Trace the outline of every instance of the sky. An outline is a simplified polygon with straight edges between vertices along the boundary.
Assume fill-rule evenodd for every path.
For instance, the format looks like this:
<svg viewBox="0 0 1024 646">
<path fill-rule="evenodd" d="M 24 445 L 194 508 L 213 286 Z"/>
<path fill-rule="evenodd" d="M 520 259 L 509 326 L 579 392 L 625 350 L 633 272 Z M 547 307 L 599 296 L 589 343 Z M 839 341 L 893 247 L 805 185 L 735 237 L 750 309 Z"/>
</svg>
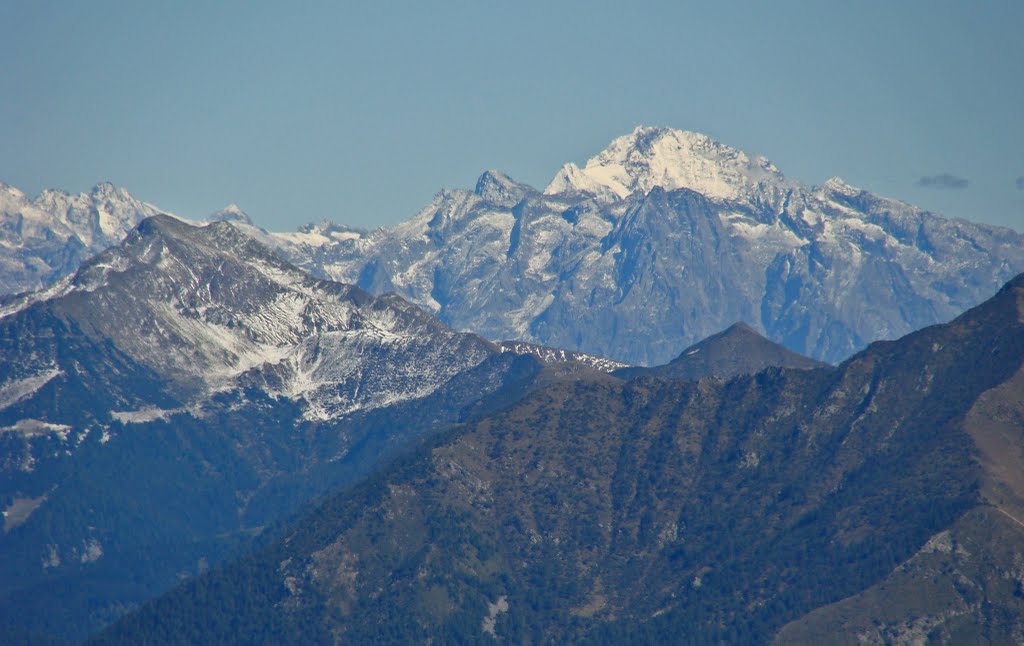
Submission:
<svg viewBox="0 0 1024 646">
<path fill-rule="evenodd" d="M 395 2 L 176 2 L 3 0 L 0 9 L 0 179 L 33 195 L 47 187 L 79 192 L 105 180 L 182 217 L 200 217 L 236 202 L 262 227 L 285 231 L 322 218 L 371 229 L 413 216 L 441 188 L 471 188 L 482 171 L 494 168 L 540 188 L 569 160 L 579 164 L 640 124 L 701 131 L 731 146 L 768 157 L 790 178 L 812 185 L 838 175 L 851 184 L 951 216 L 1024 229 L 1024 2 L 873 1 L 844 2 L 522 1 Z"/>
</svg>

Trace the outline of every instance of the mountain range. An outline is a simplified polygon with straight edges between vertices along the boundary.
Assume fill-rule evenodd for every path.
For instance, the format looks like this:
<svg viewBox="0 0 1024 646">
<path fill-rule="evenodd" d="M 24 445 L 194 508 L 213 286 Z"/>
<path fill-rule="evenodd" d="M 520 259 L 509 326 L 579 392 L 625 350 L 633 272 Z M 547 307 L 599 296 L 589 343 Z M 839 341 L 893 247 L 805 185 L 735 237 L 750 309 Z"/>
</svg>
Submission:
<svg viewBox="0 0 1024 646">
<path fill-rule="evenodd" d="M 694 343 L 741 320 L 795 352 L 835 363 L 875 340 L 896 338 L 926 325 L 947 321 L 979 302 L 1024 268 L 1024 236 L 1008 229 L 947 219 L 851 186 L 836 178 L 811 188 L 790 180 L 764 158 L 751 156 L 696 133 L 658 128 L 640 128 L 616 140 L 581 168 L 567 164 L 544 190 L 536 190 L 495 171 L 482 174 L 474 190 L 445 190 L 409 221 L 364 234 L 322 228 L 321 246 L 286 256 L 313 272 L 358 285 L 374 293 L 396 291 L 453 326 L 497 339 L 515 339 L 590 353 L 637 365 L 663 364 Z"/>
<path fill-rule="evenodd" d="M 118 246 L 107 249 L 46 290 L 8 298 L 0 308 L 0 503 L 5 516 L 0 545 L 0 625 L 14 623 L 45 633 L 81 638 L 132 605 L 211 563 L 326 490 L 367 472 L 380 460 L 432 428 L 459 420 L 464 412 L 563 359 L 520 354 L 471 334 L 455 332 L 394 294 L 375 297 L 354 286 L 314 279 L 223 220 L 200 228 L 160 214 L 142 221 Z"/>
<path fill-rule="evenodd" d="M 356 287 L 315 278 L 286 262 L 245 232 L 238 218 L 221 218 L 199 227 L 165 214 L 144 219 L 123 241 L 86 261 L 75 273 L 40 291 L 6 297 L 0 307 L 0 498 L 5 522 L 0 540 L 0 627 L 28 631 L 33 641 L 44 635 L 79 639 L 148 598 L 246 548 L 263 531 L 271 530 L 320 494 L 355 481 L 430 432 L 483 416 L 551 384 L 629 370 L 625 364 L 585 354 L 520 342 L 492 343 L 476 335 L 456 332 L 396 295 L 373 296 Z M 710 357 L 736 355 L 735 332 L 740 331 L 743 358 L 693 367 L 686 376 L 706 376 L 758 371 L 768 365 L 818 366 L 775 345 L 742 325 L 701 345 Z"/>
<path fill-rule="evenodd" d="M 1024 268 L 1024 235 L 1009 229 L 947 218 L 851 186 L 836 177 L 814 187 L 791 180 L 765 158 L 747 154 L 697 133 L 661 128 L 639 128 L 617 139 L 581 167 L 567 163 L 541 191 L 493 170 L 482 174 L 473 190 L 443 190 L 409 221 L 369 232 L 325 221 L 288 233 L 271 233 L 254 226 L 236 206 L 214 216 L 228 219 L 293 263 L 320 277 L 356 285 L 373 294 L 396 292 L 455 329 L 474 332 L 490 339 L 505 339 L 587 353 L 634 365 L 662 365 L 696 342 L 740 320 L 794 352 L 837 363 L 874 340 L 895 338 L 927 325 L 947 321 L 977 303 Z M 8 292 L 45 286 L 66 275 L 83 256 L 81 238 L 110 244 L 113 237 L 68 236 L 57 222 L 46 246 L 13 236 L 5 243 L 23 270 L 6 272 Z M 118 191 L 121 207 L 104 206 L 112 188 L 103 184 L 87 196 L 72 197 L 50 191 L 30 202 L 10 186 L 0 216 L 7 230 L 17 230 L 15 223 L 42 220 L 46 204 L 80 203 L 93 221 L 103 222 L 105 213 L 124 213 L 126 231 L 154 209 Z M 59 205 L 47 216 L 55 222 L 71 211 Z"/>
<path fill-rule="evenodd" d="M 253 539 L 329 490 L 356 481 L 428 432 L 477 418 L 553 383 L 630 369 L 621 362 L 517 341 L 495 344 L 473 334 L 457 333 L 396 295 L 373 296 L 354 286 L 316 279 L 284 261 L 241 229 L 238 218 L 221 218 L 199 227 L 167 215 L 144 219 L 123 241 L 88 260 L 75 273 L 43 290 L 7 297 L 0 306 L 0 502 L 5 520 L 0 542 L 0 626 L 29 632 L 33 641 L 45 635 L 79 639 L 180 579 L 201 572 L 251 544 Z M 818 363 L 791 354 L 741 325 L 746 373 L 773 363 L 814 367 Z M 736 353 L 728 332 L 701 346 L 713 358 Z M 736 370 L 736 361 L 694 367 L 687 376 L 710 376 Z"/>
<path fill-rule="evenodd" d="M 410 221 L 369 232 L 324 221 L 290 233 L 267 232 L 233 204 L 197 222 L 165 213 L 106 183 L 78 196 L 47 190 L 35 199 L 0 184 L 0 632 L 11 643 L 84 638 L 118 621 L 95 639 L 114 643 L 215 642 L 752 642 L 807 643 L 841 635 L 853 641 L 1024 641 L 1022 428 L 1024 333 L 1024 240 L 1016 231 L 944 218 L 831 180 L 815 188 L 793 182 L 770 163 L 691 132 L 639 127 L 581 166 L 566 164 L 543 191 L 488 170 L 472 191 L 445 190 Z"/>
<path fill-rule="evenodd" d="M 1024 637 L 1024 453 L 1024 274 L 985 303 L 944 325 L 930 327 L 895 341 L 876 343 L 839 365 L 799 370 L 775 368 L 731 379 L 669 380 L 642 376 L 628 382 L 597 373 L 556 380 L 503 408 L 454 428 L 309 513 L 277 541 L 221 570 L 198 577 L 112 626 L 91 643 L 525 643 L 1020 643 Z"/>
</svg>

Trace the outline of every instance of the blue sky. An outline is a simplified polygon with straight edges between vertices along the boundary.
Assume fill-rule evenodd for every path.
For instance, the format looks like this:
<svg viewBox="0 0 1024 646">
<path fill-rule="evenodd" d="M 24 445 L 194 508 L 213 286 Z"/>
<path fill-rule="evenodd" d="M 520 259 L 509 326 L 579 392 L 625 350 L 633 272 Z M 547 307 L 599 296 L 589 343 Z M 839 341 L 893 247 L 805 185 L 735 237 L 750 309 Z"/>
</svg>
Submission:
<svg viewBox="0 0 1024 646">
<path fill-rule="evenodd" d="M 201 216 L 236 201 L 262 226 L 284 230 L 323 217 L 367 228 L 397 222 L 413 214 L 441 187 L 470 187 L 484 169 L 497 168 L 541 188 L 566 161 L 581 162 L 638 124 L 698 130 L 751 153 L 764 154 L 790 177 L 814 185 L 835 174 L 856 185 L 951 215 L 1024 229 L 1024 6 L 1020 1 L 988 2 L 601 2 L 303 2 L 298 10 L 283 3 L 65 2 L 6 0 L 0 9 L 0 179 L 34 194 L 46 186 L 79 192 L 104 179 L 126 187 L 137 196 L 185 216 Z"/>
</svg>

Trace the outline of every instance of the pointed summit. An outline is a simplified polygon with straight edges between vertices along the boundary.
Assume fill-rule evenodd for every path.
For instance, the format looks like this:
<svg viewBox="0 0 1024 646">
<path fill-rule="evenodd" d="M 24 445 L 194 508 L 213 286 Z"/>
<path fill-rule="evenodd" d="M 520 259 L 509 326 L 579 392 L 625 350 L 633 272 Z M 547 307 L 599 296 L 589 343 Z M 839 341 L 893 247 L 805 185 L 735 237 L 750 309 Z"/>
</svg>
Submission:
<svg viewBox="0 0 1024 646">
<path fill-rule="evenodd" d="M 124 188 L 118 189 L 111 181 L 102 181 L 93 186 L 90 192 L 90 195 L 96 198 L 101 198 L 115 195 L 126 196 L 127 192 Z"/>
<path fill-rule="evenodd" d="M 650 368 L 629 368 L 615 372 L 617 376 L 628 378 L 643 376 L 672 379 L 695 380 L 710 376 L 726 379 L 745 374 L 754 374 L 770 367 L 809 369 L 827 365 L 794 352 L 766 338 L 746 323 L 737 322 L 718 334 L 713 335 L 687 348 L 678 357 L 667 364 Z"/>
<path fill-rule="evenodd" d="M 850 185 L 838 176 L 834 176 L 825 181 L 821 188 L 827 192 L 840 194 L 849 197 L 854 196 L 862 192 L 860 189 Z"/>
<path fill-rule="evenodd" d="M 756 193 L 765 185 L 789 184 L 781 172 L 763 156 L 752 156 L 724 145 L 701 133 L 663 128 L 638 127 L 631 133 L 613 140 L 605 150 L 589 160 L 581 170 L 571 163 L 562 168 L 545 190 L 548 195 L 566 192 L 609 193 L 620 200 L 637 191 L 646 193 L 656 186 L 669 190 L 687 188 L 714 199 L 735 199 Z"/>
<path fill-rule="evenodd" d="M 514 206 L 532 189 L 526 185 L 517 182 L 504 173 L 494 170 L 488 170 L 481 175 L 477 182 L 474 192 L 482 198 L 493 203 L 506 207 Z"/>
</svg>

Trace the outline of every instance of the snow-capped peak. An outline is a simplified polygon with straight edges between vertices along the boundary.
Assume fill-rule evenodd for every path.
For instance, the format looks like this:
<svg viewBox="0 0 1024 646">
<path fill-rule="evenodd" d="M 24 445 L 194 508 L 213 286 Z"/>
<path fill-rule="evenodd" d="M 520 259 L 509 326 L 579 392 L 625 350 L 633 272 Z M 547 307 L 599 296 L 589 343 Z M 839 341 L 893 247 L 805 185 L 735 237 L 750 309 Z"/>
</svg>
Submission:
<svg viewBox="0 0 1024 646">
<path fill-rule="evenodd" d="M 209 216 L 208 221 L 213 222 L 221 221 L 234 222 L 240 222 L 251 225 L 253 224 L 250 216 L 235 203 L 232 203 L 213 213 Z"/>
<path fill-rule="evenodd" d="M 787 184 L 786 180 L 780 171 L 764 157 L 752 156 L 722 144 L 701 133 L 663 128 L 638 127 L 631 133 L 615 139 L 606 149 L 588 161 L 582 169 L 571 163 L 563 166 L 546 189 L 544 193 L 583 192 L 599 195 L 610 194 L 620 199 L 637 191 L 646 192 L 657 186 L 669 190 L 687 188 L 716 199 L 735 199 L 749 195 L 764 184 Z"/>
<path fill-rule="evenodd" d="M 860 193 L 861 189 L 851 186 L 838 176 L 834 176 L 825 181 L 821 188 L 829 192 L 838 193 L 850 197 L 854 196 Z"/>
</svg>

